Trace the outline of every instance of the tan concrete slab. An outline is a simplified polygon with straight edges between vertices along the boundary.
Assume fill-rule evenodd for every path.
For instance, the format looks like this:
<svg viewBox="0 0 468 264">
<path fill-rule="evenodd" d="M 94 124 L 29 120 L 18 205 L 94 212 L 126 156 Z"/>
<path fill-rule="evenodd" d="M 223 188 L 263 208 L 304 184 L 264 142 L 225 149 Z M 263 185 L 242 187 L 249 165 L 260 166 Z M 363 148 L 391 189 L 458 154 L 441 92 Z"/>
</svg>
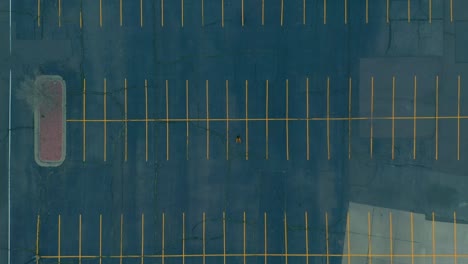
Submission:
<svg viewBox="0 0 468 264">
<path fill-rule="evenodd" d="M 352 264 L 368 264 L 371 259 L 373 264 L 388 263 L 392 262 L 389 254 L 393 253 L 393 264 L 433 264 L 433 251 L 435 255 L 436 264 L 468 263 L 468 224 L 456 224 L 456 229 L 453 223 L 439 222 L 426 219 L 425 215 L 377 207 L 354 203 L 350 203 L 349 208 L 350 222 L 344 241 L 343 254 L 348 254 L 347 241 L 349 232 L 349 240 L 351 257 L 344 256 L 341 263 L 348 263 L 348 259 Z M 371 217 L 371 233 L 369 245 L 368 213 Z M 354 254 L 360 254 L 360 256 L 351 256 Z M 457 257 L 456 262 L 454 257 L 455 253 Z M 390 234 L 390 227 L 393 232 Z M 454 233 L 456 231 L 456 241 Z"/>
</svg>

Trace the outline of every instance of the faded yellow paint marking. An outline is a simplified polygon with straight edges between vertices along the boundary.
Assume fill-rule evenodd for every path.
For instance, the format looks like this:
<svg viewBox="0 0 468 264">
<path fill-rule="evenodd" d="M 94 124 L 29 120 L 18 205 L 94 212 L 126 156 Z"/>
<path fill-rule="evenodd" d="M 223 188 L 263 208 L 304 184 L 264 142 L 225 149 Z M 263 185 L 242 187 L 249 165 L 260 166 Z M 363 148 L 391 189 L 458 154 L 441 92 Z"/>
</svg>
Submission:
<svg viewBox="0 0 468 264">
<path fill-rule="evenodd" d="M 39 262 L 39 258 L 37 256 L 39 256 L 39 247 L 40 231 L 40 215 L 37 216 L 36 229 L 36 259 L 36 264 L 40 263 Z"/>
<path fill-rule="evenodd" d="M 289 84 L 288 79 L 286 79 L 286 159 L 289 160 Z"/>
<path fill-rule="evenodd" d="M 395 76 L 393 76 L 392 79 L 392 159 L 393 161 L 395 157 L 394 153 L 395 145 Z"/>
<path fill-rule="evenodd" d="M 269 126 L 269 112 L 268 108 L 269 102 L 269 83 L 267 79 L 266 82 L 266 99 L 265 122 L 265 141 L 266 146 L 265 153 L 266 160 L 268 160 L 269 156 L 269 145 L 268 147 L 269 142 L 268 138 Z"/>
<path fill-rule="evenodd" d="M 308 214 L 306 210 L 305 215 L 305 240 L 306 258 L 306 264 L 309 264 L 309 240 L 308 235 L 309 237 L 308 230 Z"/>
<path fill-rule="evenodd" d="M 458 95 L 457 106 L 458 104 L 457 111 L 457 160 L 460 160 L 460 105 L 461 107 L 460 102 L 461 84 L 461 79 L 459 74 L 458 77 Z"/>
<path fill-rule="evenodd" d="M 147 79 L 145 79 L 145 160 L 148 161 L 148 94 Z"/>
<path fill-rule="evenodd" d="M 439 91 L 439 76 L 436 76 L 436 103 L 435 124 L 435 160 L 438 160 L 438 134 L 439 130 L 438 126 L 439 120 L 439 97 L 438 99 Z"/>
<path fill-rule="evenodd" d="M 352 115 L 352 81 L 351 77 L 349 77 L 348 86 L 349 86 L 348 101 L 348 159 L 351 159 L 351 136 L 352 128 L 351 124 L 352 120 L 351 121 Z"/>
<path fill-rule="evenodd" d="M 41 25 L 41 3 L 40 1 L 42 0 L 37 0 L 37 24 L 39 28 Z"/>
<path fill-rule="evenodd" d="M 209 84 L 207 79 L 206 81 L 206 159 L 209 160 L 210 158 L 210 129 L 209 110 Z"/>
<path fill-rule="evenodd" d="M 87 161 L 86 160 L 86 80 L 84 77 L 83 82 L 83 162 Z"/>
<path fill-rule="evenodd" d="M 106 96 L 107 94 L 106 89 L 107 91 L 106 84 L 106 78 L 104 78 L 103 91 L 104 89 L 103 102 L 104 106 L 103 113 L 105 122 L 103 123 L 104 127 L 104 140 L 103 138 L 104 144 L 103 148 L 104 156 L 104 163 L 107 159 L 107 119 L 107 110 L 106 101 L 107 103 Z"/>
<path fill-rule="evenodd" d="M 99 14 L 100 18 L 99 19 L 100 27 L 102 27 L 102 0 L 99 0 Z"/>
<path fill-rule="evenodd" d="M 225 84 L 226 92 L 226 130 L 226 160 L 229 160 L 229 83 L 227 79 Z"/>
<path fill-rule="evenodd" d="M 248 160 L 249 148 L 249 142 L 248 121 L 249 121 L 248 118 L 248 80 L 246 80 L 245 83 L 245 115 L 246 139 L 246 148 L 245 159 Z"/>
<path fill-rule="evenodd" d="M 330 84 L 329 77 L 327 77 L 327 103 L 326 101 L 327 109 L 327 114 L 326 118 L 327 124 L 327 157 L 329 161 L 331 157 L 330 152 L 330 99 Z"/>
<path fill-rule="evenodd" d="M 169 141 L 170 143 L 169 136 L 169 107 L 168 90 L 168 80 L 165 81 L 166 99 L 166 160 L 169 160 Z"/>
<path fill-rule="evenodd" d="M 326 233 L 326 264 L 330 264 L 329 244 L 329 233 L 328 218 L 328 214 L 326 211 L 325 216 Z"/>
<path fill-rule="evenodd" d="M 267 258 L 268 254 L 267 247 L 267 214 L 268 213 L 264 212 L 264 264 L 267 264 Z"/>
<path fill-rule="evenodd" d="M 417 104 L 417 78 L 418 77 L 414 76 L 414 98 L 413 117 L 413 159 L 416 159 L 416 133 L 417 135 L 416 128 L 416 122 Z"/>
<path fill-rule="evenodd" d="M 373 121 L 374 103 L 374 77 L 371 77 L 371 101 L 370 105 L 371 110 L 370 129 L 370 157 L 372 160 L 373 156 Z"/>
<path fill-rule="evenodd" d="M 324 19 L 323 17 L 323 22 L 325 25 L 327 21 L 326 17 L 327 19 L 327 0 L 324 0 L 323 3 L 324 4 L 323 11 Z"/>
<path fill-rule="evenodd" d="M 141 217 L 141 262 L 139 263 L 144 264 L 144 214 L 142 214 Z"/>
<path fill-rule="evenodd" d="M 82 216 L 80 213 L 79 218 L 79 238 L 78 242 L 79 244 L 79 248 L 78 263 L 81 264 L 82 262 Z"/>
<path fill-rule="evenodd" d="M 306 155 L 306 159 L 309 160 L 310 158 L 310 140 L 309 121 L 309 83 L 309 79 L 307 76 L 306 81 L 306 151 L 307 151 Z"/>
<path fill-rule="evenodd" d="M 58 0 L 58 24 L 60 28 L 61 26 L 61 11 L 62 13 L 61 6 L 61 0 Z"/>
</svg>

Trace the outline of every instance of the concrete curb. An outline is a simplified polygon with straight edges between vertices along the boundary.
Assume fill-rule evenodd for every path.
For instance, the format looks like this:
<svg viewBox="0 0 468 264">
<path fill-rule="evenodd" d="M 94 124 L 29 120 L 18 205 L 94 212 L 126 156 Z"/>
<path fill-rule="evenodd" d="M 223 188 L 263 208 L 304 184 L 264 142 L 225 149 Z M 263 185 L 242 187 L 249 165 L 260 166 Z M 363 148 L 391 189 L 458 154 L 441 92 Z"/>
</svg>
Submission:
<svg viewBox="0 0 468 264">
<path fill-rule="evenodd" d="M 40 112 L 37 106 L 34 111 L 34 154 L 36 163 L 41 166 L 46 167 L 55 167 L 59 166 L 64 162 L 66 155 L 66 84 L 64 80 L 60 76 L 56 75 L 42 75 L 37 77 L 35 81 L 35 85 L 39 84 L 46 81 L 57 81 L 61 83 L 62 87 L 62 135 L 61 156 L 59 160 L 53 161 L 41 160 L 40 155 L 40 143 L 39 145 L 40 137 Z"/>
</svg>

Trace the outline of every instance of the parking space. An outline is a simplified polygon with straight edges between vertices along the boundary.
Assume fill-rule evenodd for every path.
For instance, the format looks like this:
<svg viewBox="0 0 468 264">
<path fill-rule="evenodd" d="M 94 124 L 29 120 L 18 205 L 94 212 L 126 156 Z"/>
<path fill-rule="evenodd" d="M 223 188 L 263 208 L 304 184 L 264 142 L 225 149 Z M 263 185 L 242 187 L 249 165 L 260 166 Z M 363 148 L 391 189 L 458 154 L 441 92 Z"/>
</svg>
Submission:
<svg viewBox="0 0 468 264">
<path fill-rule="evenodd" d="M 300 0 L 288 3 L 283 0 L 272 2 L 261 0 L 252 1 L 238 0 L 220 0 L 215 2 L 199 0 L 183 0 L 175 2 L 160 0 L 156 3 L 143 0 L 133 3 L 123 0 L 114 1 L 102 0 L 91 3 L 86 1 L 71 3 L 61 1 L 49 2 L 42 0 L 37 0 L 37 5 L 29 5 L 29 12 L 34 16 L 38 28 L 52 22 L 58 27 L 72 23 L 78 24 L 83 27 L 85 20 L 85 15 L 91 18 L 89 25 L 101 27 L 116 25 L 120 26 L 137 25 L 141 27 L 148 26 L 154 21 L 161 27 L 179 28 L 198 25 L 211 27 L 216 26 L 223 28 L 227 26 L 275 26 L 286 27 L 302 25 L 311 25 L 321 22 L 325 24 L 332 22 L 340 22 L 346 24 L 357 21 L 367 24 L 382 20 L 389 24 L 391 20 L 405 19 L 409 23 L 423 19 L 431 23 L 433 19 L 439 20 L 442 16 L 441 7 L 445 2 L 438 0 L 412 1 L 408 0 L 397 1 L 387 0 L 380 2 L 372 2 L 368 0 L 364 0 L 357 3 L 349 3 L 349 0 L 345 0 L 338 2 L 330 2 L 326 0 L 314 2 L 305 0 Z M 456 0 L 447 0 L 447 16 L 450 23 L 456 22 L 457 8 L 458 4 Z M 157 20 L 150 20 L 152 15 L 157 15 Z M 462 19 L 463 14 L 459 14 Z"/>
</svg>

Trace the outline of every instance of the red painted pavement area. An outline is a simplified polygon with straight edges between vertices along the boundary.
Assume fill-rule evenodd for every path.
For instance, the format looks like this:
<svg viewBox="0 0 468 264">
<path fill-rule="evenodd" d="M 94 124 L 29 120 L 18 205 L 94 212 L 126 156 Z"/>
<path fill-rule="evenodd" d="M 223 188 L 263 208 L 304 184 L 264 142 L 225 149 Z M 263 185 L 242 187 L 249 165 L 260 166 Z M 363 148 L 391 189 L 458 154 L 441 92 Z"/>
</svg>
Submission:
<svg viewBox="0 0 468 264">
<path fill-rule="evenodd" d="M 62 157 L 63 120 L 62 105 L 62 93 L 63 91 L 61 82 L 55 80 L 49 81 L 48 94 L 52 97 L 53 105 L 53 109 L 49 106 L 41 106 L 39 114 L 40 121 L 39 138 L 40 136 L 39 145 L 39 156 L 40 160 L 45 162 L 52 161 L 60 161 Z"/>
</svg>

